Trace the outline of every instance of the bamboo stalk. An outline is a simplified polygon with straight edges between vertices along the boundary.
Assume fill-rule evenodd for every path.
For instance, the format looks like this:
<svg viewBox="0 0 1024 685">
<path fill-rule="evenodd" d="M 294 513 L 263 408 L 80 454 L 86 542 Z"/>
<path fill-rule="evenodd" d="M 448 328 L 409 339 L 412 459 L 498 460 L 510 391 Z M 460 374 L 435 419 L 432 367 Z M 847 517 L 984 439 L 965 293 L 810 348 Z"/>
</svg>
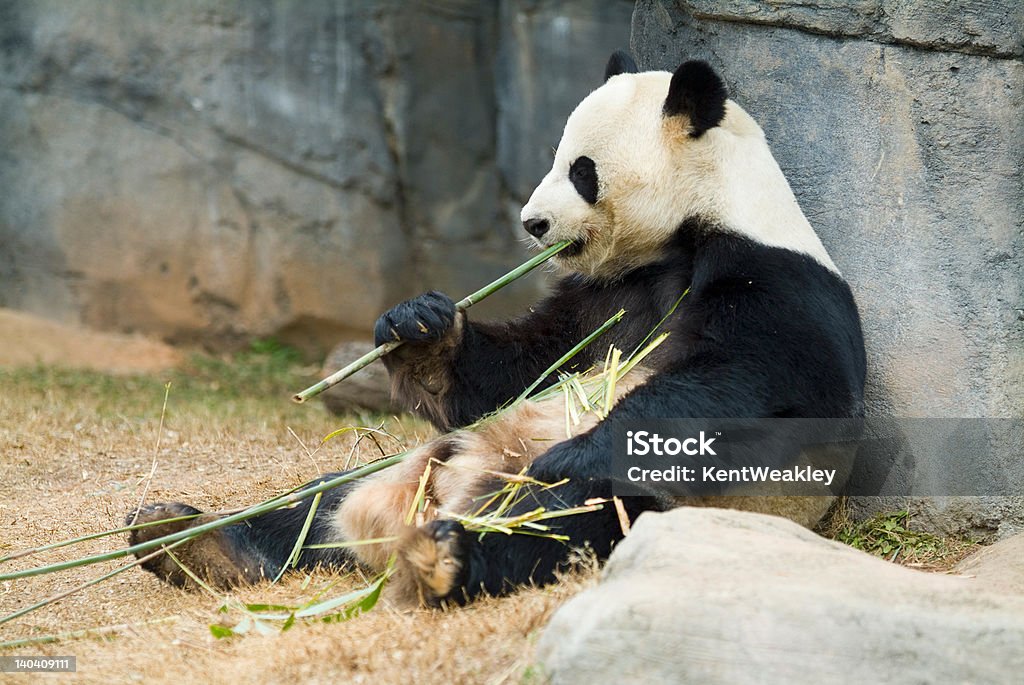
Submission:
<svg viewBox="0 0 1024 685">
<path fill-rule="evenodd" d="M 154 624 L 171 622 L 179 620 L 179 616 L 170 616 L 136 623 L 127 623 L 90 628 L 54 634 L 18 639 L 0 643 L 0 650 L 39 644 L 53 643 L 75 638 L 103 636 Z"/>
<path fill-rule="evenodd" d="M 300 501 L 304 499 L 381 470 L 399 462 L 407 455 L 403 452 L 371 463 L 331 479 L 321 481 L 317 485 L 298 490 L 285 497 L 277 497 L 234 514 L 122 549 L 63 562 L 8 573 L 0 574 L 0 581 L 11 580 L 55 572 L 124 557 L 129 555 L 152 550 L 173 542 L 196 537 L 201 534 L 252 518 Z"/>
<path fill-rule="evenodd" d="M 97 584 L 134 567 L 140 565 L 166 551 L 182 544 L 187 541 L 183 539 L 169 545 L 164 549 L 154 551 L 127 564 L 121 566 L 109 572 L 61 592 L 37 603 L 23 608 L 0 618 L 0 624 L 6 623 L 26 614 L 59 601 L 71 595 Z"/>
<path fill-rule="evenodd" d="M 59 548 L 91 540 L 164 524 L 194 519 L 203 514 L 191 514 L 182 516 L 116 528 L 71 539 L 51 543 L 17 552 L 0 559 L 0 564 Z"/>
<path fill-rule="evenodd" d="M 155 526 L 194 519 L 204 515 L 217 516 L 227 516 L 245 511 L 250 507 L 238 507 L 228 509 L 197 513 L 140 523 L 102 531 L 75 538 L 55 542 L 13 553 L 0 559 L 0 564 L 71 545 Z M 272 502 L 283 501 L 300 488 L 296 487 L 265 502 Z"/>
<path fill-rule="evenodd" d="M 539 377 L 519 395 L 512 404 L 516 404 L 525 399 L 540 385 L 544 382 L 546 378 L 557 371 L 561 366 L 569 361 L 577 354 L 612 327 L 617 324 L 626 313 L 625 309 L 621 309 L 556 361 Z"/>
<path fill-rule="evenodd" d="M 544 263 L 571 244 L 569 241 L 562 241 L 550 247 L 513 270 L 456 303 L 456 309 L 462 311 L 479 302 Z M 324 379 L 294 395 L 292 400 L 300 404 L 334 386 L 376 360 L 388 354 L 403 344 L 403 341 L 388 341 Z"/>
</svg>

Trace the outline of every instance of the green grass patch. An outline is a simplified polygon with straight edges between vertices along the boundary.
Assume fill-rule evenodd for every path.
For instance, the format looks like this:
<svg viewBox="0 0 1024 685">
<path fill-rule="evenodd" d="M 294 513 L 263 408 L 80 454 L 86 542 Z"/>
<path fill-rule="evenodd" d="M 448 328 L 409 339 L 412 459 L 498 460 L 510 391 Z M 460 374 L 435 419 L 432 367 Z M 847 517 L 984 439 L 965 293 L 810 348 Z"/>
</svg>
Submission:
<svg viewBox="0 0 1024 685">
<path fill-rule="evenodd" d="M 828 537 L 876 556 L 905 565 L 934 570 L 948 570 L 977 546 L 975 542 L 960 538 L 944 537 L 912 529 L 910 511 L 883 513 L 862 521 L 841 520 Z"/>
<path fill-rule="evenodd" d="M 160 410 L 166 383 L 171 382 L 168 416 L 196 415 L 223 419 L 286 417 L 300 418 L 318 414 L 315 410 L 294 405 L 289 397 L 318 371 L 302 365 L 299 351 L 273 341 L 261 340 L 252 343 L 248 349 L 231 355 L 213 356 L 196 353 L 182 367 L 160 373 L 132 375 L 114 375 L 102 372 L 42 365 L 32 367 L 0 368 L 0 383 L 9 397 L 42 410 L 56 404 L 79 406 L 92 412 L 99 418 L 148 418 Z"/>
</svg>

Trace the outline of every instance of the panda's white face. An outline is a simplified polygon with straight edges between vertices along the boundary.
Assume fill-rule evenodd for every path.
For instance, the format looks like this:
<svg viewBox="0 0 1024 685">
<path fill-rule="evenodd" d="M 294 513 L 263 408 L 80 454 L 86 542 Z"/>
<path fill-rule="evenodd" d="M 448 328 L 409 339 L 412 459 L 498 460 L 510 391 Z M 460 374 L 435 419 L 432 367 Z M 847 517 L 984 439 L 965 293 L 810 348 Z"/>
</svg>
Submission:
<svg viewBox="0 0 1024 685">
<path fill-rule="evenodd" d="M 667 72 L 624 73 L 614 76 L 584 99 L 569 117 L 551 169 L 521 211 L 524 227 L 542 247 L 567 239 L 574 244 L 555 258 L 565 268 L 594 278 L 608 279 L 658 259 L 677 228 L 687 219 L 700 217 L 763 243 L 806 253 L 832 270 L 836 269 L 803 215 L 756 122 L 734 102 L 725 99 L 724 87 L 708 66 L 693 62 L 682 65 L 675 75 Z M 697 64 L 696 76 L 683 70 Z"/>
</svg>

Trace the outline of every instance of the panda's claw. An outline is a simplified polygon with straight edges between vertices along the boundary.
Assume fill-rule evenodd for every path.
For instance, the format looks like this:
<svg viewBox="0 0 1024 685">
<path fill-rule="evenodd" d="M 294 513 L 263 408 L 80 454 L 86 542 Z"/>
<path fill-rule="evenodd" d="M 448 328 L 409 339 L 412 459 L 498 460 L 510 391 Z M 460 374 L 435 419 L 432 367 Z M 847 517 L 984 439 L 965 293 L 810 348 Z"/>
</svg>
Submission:
<svg viewBox="0 0 1024 685">
<path fill-rule="evenodd" d="M 375 324 L 375 340 L 378 345 L 391 340 L 416 343 L 428 343 L 442 340 L 454 324 L 456 313 L 455 303 L 446 295 L 437 291 L 431 291 L 397 305 L 382 315 Z"/>
</svg>

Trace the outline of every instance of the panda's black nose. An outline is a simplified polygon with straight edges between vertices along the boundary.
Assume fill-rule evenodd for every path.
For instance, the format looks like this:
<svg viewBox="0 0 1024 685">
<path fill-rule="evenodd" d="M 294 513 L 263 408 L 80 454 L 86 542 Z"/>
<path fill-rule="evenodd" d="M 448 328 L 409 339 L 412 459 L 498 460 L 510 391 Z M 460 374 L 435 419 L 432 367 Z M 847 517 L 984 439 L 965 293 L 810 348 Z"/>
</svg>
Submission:
<svg viewBox="0 0 1024 685">
<path fill-rule="evenodd" d="M 545 234 L 549 229 L 549 222 L 545 219 L 540 219 L 534 218 L 523 222 L 524 229 L 533 236 L 539 238 Z"/>
</svg>

